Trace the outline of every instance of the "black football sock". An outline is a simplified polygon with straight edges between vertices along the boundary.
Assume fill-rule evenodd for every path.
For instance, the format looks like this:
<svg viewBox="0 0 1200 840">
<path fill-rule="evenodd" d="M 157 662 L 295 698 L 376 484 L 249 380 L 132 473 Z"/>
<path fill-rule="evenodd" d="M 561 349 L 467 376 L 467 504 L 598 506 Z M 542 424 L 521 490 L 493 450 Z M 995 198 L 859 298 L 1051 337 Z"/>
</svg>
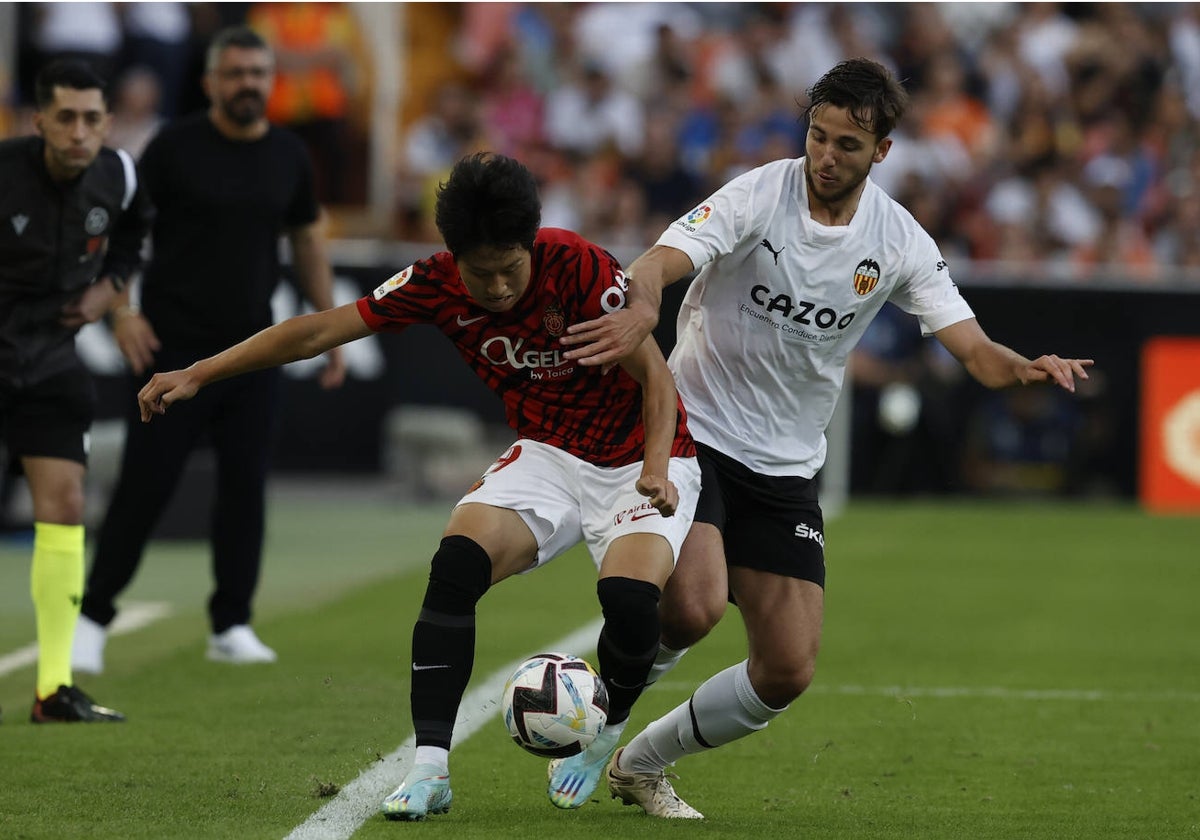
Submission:
<svg viewBox="0 0 1200 840">
<path fill-rule="evenodd" d="M 652 583 L 623 577 L 612 577 L 598 580 L 597 591 L 605 621 L 597 645 L 599 670 L 608 691 L 610 706 L 608 716 L 609 724 L 617 724 L 626 720 L 634 703 L 643 690 L 657 651 L 660 628 L 658 614 L 659 588 Z"/>
<path fill-rule="evenodd" d="M 491 584 L 491 562 L 486 552 L 474 541 L 464 536 L 453 535 L 444 538 L 432 561 L 428 585 L 420 614 L 412 635 L 412 663 L 411 708 L 417 745 L 450 748 L 453 728 L 459 705 L 472 671 L 475 642 L 475 606 Z"/>
</svg>

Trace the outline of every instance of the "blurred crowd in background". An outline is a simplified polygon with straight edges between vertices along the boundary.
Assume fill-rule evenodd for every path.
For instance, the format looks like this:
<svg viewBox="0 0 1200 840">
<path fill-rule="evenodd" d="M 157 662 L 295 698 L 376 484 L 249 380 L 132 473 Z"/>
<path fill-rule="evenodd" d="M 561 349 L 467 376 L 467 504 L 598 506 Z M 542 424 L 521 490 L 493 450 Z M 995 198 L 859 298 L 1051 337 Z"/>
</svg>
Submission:
<svg viewBox="0 0 1200 840">
<path fill-rule="evenodd" d="M 33 73 L 49 56 L 67 53 L 89 58 L 112 82 L 115 123 L 111 143 L 137 154 L 163 120 L 207 105 L 199 85 L 205 43 L 218 28 L 243 21 L 262 31 L 277 53 L 277 83 L 268 114 L 306 139 L 317 166 L 320 197 L 341 221 L 336 235 L 438 243 L 431 213 L 435 189 L 456 159 L 486 148 L 524 160 L 542 183 L 545 225 L 571 228 L 623 257 L 653 243 L 664 228 L 731 177 L 770 160 L 803 155 L 805 89 L 843 57 L 869 56 L 891 67 L 913 98 L 887 160 L 873 169 L 873 178 L 911 211 L 935 238 L 959 278 L 981 264 L 993 275 L 1087 283 L 1108 278 L 1147 287 L 1200 287 L 1200 5 L 1178 3 L 395 3 L 399 21 L 392 58 L 401 75 L 388 172 L 373 171 L 367 149 L 379 137 L 372 95 L 379 80 L 379 38 L 359 3 L 18 3 L 15 65 L 0 120 L 0 135 L 29 131 Z M 1077 466 L 1112 444 L 1103 427 L 1103 376 L 1070 405 L 1058 396 L 996 396 L 966 417 L 959 372 L 921 340 L 911 317 L 881 317 L 856 355 L 856 487 L 886 492 L 957 490 L 1095 492 Z M 387 228 L 355 229 L 353 208 L 367 203 L 373 177 L 389 179 Z"/>
<path fill-rule="evenodd" d="M 1200 13 L 1194 5 L 1107 3 L 678 3 L 500 4 L 458 6 L 446 59 L 462 71 L 433 87 L 426 111 L 407 128 L 400 158 L 403 234 L 426 235 L 428 186 L 459 153 L 477 147 L 497 148 L 531 162 L 546 185 L 549 222 L 574 228 L 611 247 L 651 243 L 666 224 L 734 175 L 772 159 L 802 155 L 805 126 L 798 117 L 806 88 L 839 59 L 863 54 L 891 66 L 913 96 L 890 156 L 872 175 L 925 225 L 950 259 L 1052 262 L 1082 277 L 1101 267 L 1150 281 L 1160 268 L 1200 267 Z"/>
<path fill-rule="evenodd" d="M 1064 276 L 1087 278 L 1109 271 L 1142 281 L 1196 279 L 1200 253 L 1200 11 L 1193 3 L 404 3 L 396 48 L 403 78 L 390 174 L 370 173 L 365 164 L 371 121 L 370 92 L 377 66 L 353 3 L 18 3 L 16 71 L 0 127 L 12 134 L 27 127 L 33 72 L 50 55 L 70 53 L 88 57 L 114 82 L 115 144 L 137 153 L 162 120 L 205 105 L 198 82 L 205 42 L 220 26 L 244 21 L 261 30 L 278 51 L 278 83 L 269 115 L 304 135 L 319 166 L 322 200 L 338 208 L 366 201 L 369 177 L 395 178 L 391 237 L 437 243 L 429 212 L 435 185 L 460 155 L 484 147 L 517 156 L 532 167 L 544 186 L 546 224 L 572 228 L 613 250 L 644 247 L 669 223 L 734 175 L 774 158 L 803 155 L 802 107 L 805 88 L 841 58 L 865 54 L 892 67 L 913 95 L 889 158 L 873 172 L 876 180 L 911 210 L 939 242 L 947 258 L 1002 262 L 1017 271 L 1035 262 Z"/>
</svg>

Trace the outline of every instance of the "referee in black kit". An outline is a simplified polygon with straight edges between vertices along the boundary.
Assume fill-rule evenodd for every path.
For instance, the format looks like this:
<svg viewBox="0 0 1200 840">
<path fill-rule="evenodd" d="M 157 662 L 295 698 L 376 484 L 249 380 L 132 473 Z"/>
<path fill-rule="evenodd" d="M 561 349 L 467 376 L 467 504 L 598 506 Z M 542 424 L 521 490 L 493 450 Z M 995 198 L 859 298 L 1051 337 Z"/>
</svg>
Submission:
<svg viewBox="0 0 1200 840">
<path fill-rule="evenodd" d="M 265 492 L 279 389 L 278 370 L 263 371 L 216 385 L 164 423 L 141 424 L 133 395 L 155 371 L 183 368 L 272 324 L 270 301 L 280 276 L 279 238 L 288 235 L 298 284 L 316 309 L 332 308 L 332 277 L 310 161 L 299 137 L 268 122 L 264 112 L 273 81 L 273 54 L 263 39 L 250 28 L 238 26 L 220 31 L 208 47 L 203 85 L 211 107 L 166 126 L 146 147 L 138 166 L 156 214 L 152 230 L 152 254 L 141 285 L 140 308 L 125 300 L 111 318 L 114 334 L 135 375 L 129 402 L 128 430 L 120 475 L 101 530 L 88 578 L 72 659 L 76 671 L 102 672 L 106 628 L 117 613 L 114 601 L 134 576 L 151 533 L 173 493 L 192 450 L 207 439 L 215 447 L 217 482 L 210 537 L 215 585 L 207 606 L 212 630 L 206 655 L 213 661 L 241 664 L 275 661 L 276 653 L 259 639 L 251 627 L 252 602 L 259 578 L 264 534 Z M 328 354 L 320 385 L 337 388 L 345 378 L 341 354 L 336 350 Z"/>
<path fill-rule="evenodd" d="M 89 431 L 95 407 L 95 385 L 75 352 L 75 335 L 82 325 L 99 320 L 110 308 L 140 264 L 140 250 L 150 217 L 130 156 L 102 147 L 111 123 L 103 82 L 86 63 L 60 60 L 44 67 L 35 80 L 35 135 L 0 141 L 0 425 L 11 471 L 23 471 L 33 500 L 34 533 L 31 584 L 37 627 L 38 654 L 35 698 L 30 719 L 35 723 L 121 721 L 123 716 L 94 702 L 74 684 L 71 672 L 71 650 L 84 580 L 84 485 Z"/>
</svg>

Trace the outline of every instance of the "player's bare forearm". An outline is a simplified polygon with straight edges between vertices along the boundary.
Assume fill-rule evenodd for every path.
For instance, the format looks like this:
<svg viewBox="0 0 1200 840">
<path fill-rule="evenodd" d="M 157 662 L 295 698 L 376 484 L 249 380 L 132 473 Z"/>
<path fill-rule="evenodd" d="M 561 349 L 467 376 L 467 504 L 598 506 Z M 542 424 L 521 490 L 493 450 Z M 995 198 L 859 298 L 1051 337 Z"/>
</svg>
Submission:
<svg viewBox="0 0 1200 840">
<path fill-rule="evenodd" d="M 149 422 L 156 415 L 164 414 L 172 404 L 190 399 L 206 385 L 248 372 L 281 364 L 300 358 L 290 349 L 301 327 L 293 322 L 310 316 L 302 316 L 275 325 L 217 354 L 195 362 L 186 369 L 157 373 L 142 387 L 137 396 L 142 422 Z"/>
<path fill-rule="evenodd" d="M 964 366 L 973 377 L 986 387 L 997 389 L 1019 384 L 1025 385 L 1037 383 L 1051 382 L 1073 393 L 1076 379 L 1089 379 L 1086 369 L 1095 363 L 1092 359 L 1063 358 L 1052 354 L 1030 360 L 1010 348 L 989 339 L 973 318 L 936 331 L 936 337 Z"/>
<path fill-rule="evenodd" d="M 635 350 L 652 332 L 658 322 L 663 288 L 691 272 L 693 268 L 690 258 L 681 251 L 670 247 L 655 245 L 631 264 L 627 274 L 626 307 L 593 320 L 570 325 L 561 341 L 570 348 L 564 355 L 567 359 L 576 360 L 585 366 L 600 365 L 610 367 Z"/>
<path fill-rule="evenodd" d="M 185 370 L 155 375 L 139 393 L 138 399 L 143 421 L 147 423 L 154 414 L 163 414 L 172 403 L 191 398 L 201 388 L 211 383 L 252 371 L 277 366 L 301 359 L 312 358 L 342 344 L 368 335 L 370 331 L 359 315 L 356 304 L 352 303 L 337 308 L 294 317 L 268 328 L 225 350 L 195 363 Z"/>
<path fill-rule="evenodd" d="M 622 366 L 642 385 L 643 397 L 642 415 L 645 438 L 642 475 L 638 483 L 640 492 L 650 497 L 652 503 L 665 516 L 673 514 L 679 500 L 672 484 L 668 490 L 670 455 L 677 424 L 677 394 L 674 380 L 658 347 L 652 338 L 646 338 L 637 350 L 622 362 Z"/>
<path fill-rule="evenodd" d="M 1030 360 L 1009 348 L 990 341 L 988 346 L 982 347 L 965 363 L 968 370 L 980 383 L 990 388 L 1003 388 L 1018 384 L 1053 383 L 1070 392 L 1075 392 L 1075 379 L 1089 379 L 1086 369 L 1095 363 L 1090 359 L 1065 359 L 1053 354 Z"/>
<path fill-rule="evenodd" d="M 645 366 L 643 384 L 643 423 L 645 431 L 645 448 L 644 459 L 646 472 L 666 477 L 668 473 L 670 454 L 678 423 L 677 408 L 678 399 L 674 381 L 656 345 L 652 347 L 654 354 L 659 354 L 658 363 Z M 653 339 L 647 339 L 643 348 L 653 344 Z"/>
<path fill-rule="evenodd" d="M 561 337 L 562 343 L 574 347 L 563 354 L 565 358 L 576 361 L 585 366 L 603 366 L 606 371 L 628 354 L 627 348 L 636 348 L 652 331 L 657 322 L 657 314 L 643 308 L 625 308 L 590 321 L 582 322 L 568 327 L 568 333 Z"/>
</svg>

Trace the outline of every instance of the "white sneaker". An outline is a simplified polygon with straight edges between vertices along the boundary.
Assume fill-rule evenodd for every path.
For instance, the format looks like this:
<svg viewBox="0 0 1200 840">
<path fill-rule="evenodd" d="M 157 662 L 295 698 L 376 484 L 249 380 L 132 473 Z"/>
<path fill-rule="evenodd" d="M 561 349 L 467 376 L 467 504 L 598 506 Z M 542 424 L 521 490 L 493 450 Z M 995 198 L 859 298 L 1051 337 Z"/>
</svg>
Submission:
<svg viewBox="0 0 1200 840">
<path fill-rule="evenodd" d="M 235 664 L 268 663 L 275 662 L 277 658 L 276 653 L 262 642 L 248 625 L 236 625 L 219 634 L 210 635 L 206 658 L 213 661 Z"/>
<path fill-rule="evenodd" d="M 71 658 L 72 671 L 90 674 L 102 674 L 104 667 L 103 655 L 107 637 L 106 628 L 81 613 L 78 617 L 73 639 Z"/>
</svg>

